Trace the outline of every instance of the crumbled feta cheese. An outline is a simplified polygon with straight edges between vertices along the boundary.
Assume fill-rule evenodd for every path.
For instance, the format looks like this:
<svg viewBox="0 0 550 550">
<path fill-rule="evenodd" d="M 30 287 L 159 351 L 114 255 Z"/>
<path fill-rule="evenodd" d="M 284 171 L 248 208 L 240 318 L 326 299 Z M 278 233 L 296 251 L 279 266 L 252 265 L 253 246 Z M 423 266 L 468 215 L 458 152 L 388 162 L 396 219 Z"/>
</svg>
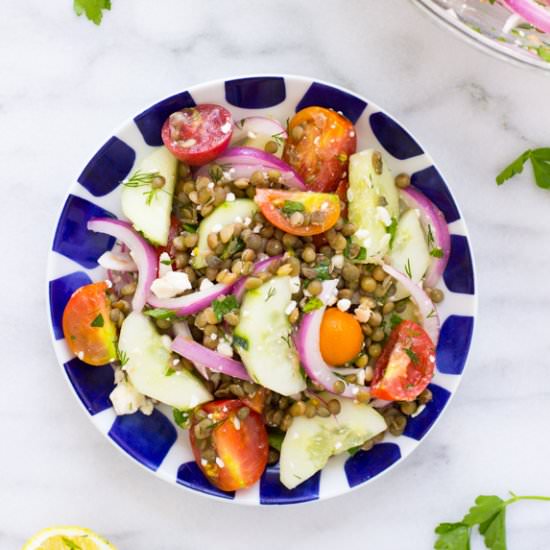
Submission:
<svg viewBox="0 0 550 550">
<path fill-rule="evenodd" d="M 215 461 L 219 468 L 223 468 L 224 467 L 224 463 L 222 459 L 218 456 L 217 456 Z"/>
<path fill-rule="evenodd" d="M 243 224 L 246 228 L 247 227 L 252 223 L 252 219 L 248 216 L 244 218 Z"/>
<path fill-rule="evenodd" d="M 359 369 L 359 370 L 356 374 L 356 379 L 358 384 L 360 385 L 364 385 L 365 383 L 365 370 L 363 369 Z"/>
<path fill-rule="evenodd" d="M 83 351 L 79 351 L 77 354 L 77 357 L 81 360 L 85 359 L 84 358 L 84 353 Z"/>
<path fill-rule="evenodd" d="M 204 278 L 201 282 L 199 289 L 200 291 L 204 291 L 214 286 L 214 283 L 208 279 L 206 278 Z"/>
<path fill-rule="evenodd" d="M 219 224 L 215 224 L 212 228 L 212 232 L 214 233 L 216 233 L 220 232 L 223 226 L 222 225 L 218 223 Z"/>
<path fill-rule="evenodd" d="M 225 134 L 229 133 L 230 129 L 231 131 L 231 126 L 232 126 L 230 121 L 225 122 L 220 128 L 221 132 Z"/>
<path fill-rule="evenodd" d="M 362 229 L 364 228 L 357 230 L 355 233 L 356 238 L 360 240 L 362 240 L 370 237 L 370 232 L 366 229 Z"/>
<path fill-rule="evenodd" d="M 234 416 L 233 417 L 233 423 L 236 430 L 240 430 L 241 424 L 240 425 L 240 420 L 236 415 Z"/>
<path fill-rule="evenodd" d="M 424 403 L 417 408 L 417 410 L 410 416 L 413 417 L 413 418 L 421 414 L 426 407 L 426 406 Z"/>
<path fill-rule="evenodd" d="M 124 381 L 125 380 L 125 376 L 123 371 L 122 368 L 115 368 L 114 373 L 114 380 L 115 384 L 118 384 Z"/>
<path fill-rule="evenodd" d="M 261 229 L 262 229 L 262 225 L 260 224 L 258 224 L 252 229 L 253 233 L 260 233 Z"/>
<path fill-rule="evenodd" d="M 159 298 L 172 298 L 192 288 L 188 275 L 184 272 L 174 272 L 170 270 L 161 277 L 154 280 L 151 286 L 151 291 Z"/>
<path fill-rule="evenodd" d="M 252 131 L 248 131 L 247 136 L 251 139 L 255 139 L 257 136 L 257 134 Z"/>
<path fill-rule="evenodd" d="M 290 278 L 290 282 L 291 294 L 295 294 L 299 292 L 301 287 L 301 281 L 299 276 L 295 276 Z"/>
<path fill-rule="evenodd" d="M 320 209 L 321 211 L 325 211 L 329 208 L 329 204 L 328 201 L 325 201 L 321 204 Z"/>
<path fill-rule="evenodd" d="M 133 414 L 139 409 L 147 403 L 145 397 L 140 393 L 128 382 L 123 381 L 114 388 L 109 397 L 113 405 L 116 414 L 119 415 Z"/>
<path fill-rule="evenodd" d="M 207 185 L 207 188 L 211 190 L 214 189 L 215 185 L 216 184 L 212 181 L 209 181 Z"/>
<path fill-rule="evenodd" d="M 356 307 L 354 314 L 357 320 L 361 323 L 367 323 L 370 318 L 371 314 L 371 310 L 368 306 L 364 305 L 360 305 L 357 309 Z"/>
<path fill-rule="evenodd" d="M 381 222 L 387 227 L 391 225 L 392 220 L 390 214 L 386 208 L 382 206 L 378 206 L 377 208 L 376 206 L 376 219 Z"/>
<path fill-rule="evenodd" d="M 143 405 L 140 406 L 139 409 L 144 415 L 149 416 L 153 413 L 154 407 L 152 400 L 145 398 L 144 401 Z"/>
<path fill-rule="evenodd" d="M 202 458 L 201 457 L 201 461 L 200 461 L 202 466 L 206 466 L 208 463 L 208 461 L 206 459 Z"/>
<path fill-rule="evenodd" d="M 235 201 L 236 197 L 234 193 L 230 192 L 226 194 L 226 200 L 227 202 L 231 202 Z"/>
<path fill-rule="evenodd" d="M 112 288 L 113 284 L 109 279 L 106 279 L 105 282 L 108 289 Z"/>
<path fill-rule="evenodd" d="M 334 445 L 334 448 L 337 450 L 341 448 L 342 446 L 342 442 L 340 441 L 336 441 Z"/>
<path fill-rule="evenodd" d="M 173 366 L 177 366 L 180 362 L 180 359 L 178 358 L 176 358 L 172 360 L 172 364 Z"/>
<path fill-rule="evenodd" d="M 237 223 L 242 224 L 243 222 L 243 218 L 239 216 L 238 215 L 235 219 L 235 223 Z"/>
<path fill-rule="evenodd" d="M 164 252 L 160 255 L 159 260 L 158 273 L 161 278 L 168 273 L 172 271 L 172 265 L 170 255 L 166 252 Z"/>
<path fill-rule="evenodd" d="M 169 351 L 171 351 L 172 340 L 167 334 L 161 336 L 161 342 L 163 346 L 164 347 Z"/>
<path fill-rule="evenodd" d="M 331 268 L 334 269 L 342 269 L 344 264 L 344 256 L 341 254 L 336 254 L 338 255 L 334 255 L 331 259 Z"/>
<path fill-rule="evenodd" d="M 210 337 L 211 340 L 216 341 L 218 337 L 218 334 L 214 332 L 214 333 L 211 334 Z"/>
<path fill-rule="evenodd" d="M 232 357 L 233 355 L 233 349 L 229 342 L 225 340 L 220 340 L 217 346 L 217 352 L 223 355 L 228 357 Z"/>
<path fill-rule="evenodd" d="M 326 303 L 326 305 L 330 306 L 334 305 L 337 301 L 337 294 L 332 294 L 327 298 Z"/>
<path fill-rule="evenodd" d="M 291 300 L 287 306 L 285 310 L 285 314 L 288 315 L 289 315 L 293 312 L 297 305 L 297 303 L 295 300 Z"/>
<path fill-rule="evenodd" d="M 345 298 L 338 300 L 337 305 L 338 309 L 343 312 L 347 311 L 350 307 L 351 306 L 351 302 L 348 298 Z"/>
</svg>

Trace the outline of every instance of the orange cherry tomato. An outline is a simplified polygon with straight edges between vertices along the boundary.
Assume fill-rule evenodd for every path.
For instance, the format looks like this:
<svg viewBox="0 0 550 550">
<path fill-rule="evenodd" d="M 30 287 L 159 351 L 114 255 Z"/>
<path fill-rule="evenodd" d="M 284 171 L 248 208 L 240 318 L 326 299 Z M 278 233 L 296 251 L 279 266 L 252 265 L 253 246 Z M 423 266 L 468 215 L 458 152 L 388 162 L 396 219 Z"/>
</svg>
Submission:
<svg viewBox="0 0 550 550">
<path fill-rule="evenodd" d="M 233 491 L 253 485 L 261 476 L 267 464 L 269 446 L 267 433 L 262 416 L 254 410 L 247 407 L 248 413 L 244 418 L 237 413 L 246 405 L 241 400 L 221 400 L 204 404 L 195 411 L 190 430 L 190 440 L 195 460 L 200 468 L 212 484 L 224 491 Z M 212 424 L 213 428 L 201 428 L 200 424 L 206 417 Z M 197 415 L 197 411 L 203 411 L 203 415 Z"/>
<path fill-rule="evenodd" d="M 363 344 L 364 338 L 360 325 L 356 318 L 349 313 L 340 311 L 337 307 L 333 307 L 326 310 L 321 323 L 320 334 L 320 349 L 324 360 L 331 365 L 341 365 L 355 358 L 359 353 Z"/>
<path fill-rule="evenodd" d="M 309 236 L 322 233 L 334 226 L 340 215 L 340 200 L 335 194 L 276 190 L 272 189 L 260 188 L 256 190 L 255 201 L 259 205 L 263 215 L 275 226 L 290 234 L 301 236 Z M 293 220 L 293 213 L 301 213 L 304 223 L 296 224 Z"/>
<path fill-rule="evenodd" d="M 432 378 L 435 366 L 435 347 L 430 337 L 421 326 L 414 322 L 406 320 L 394 328 L 380 356 L 376 362 L 374 376 L 371 386 L 371 396 L 386 400 L 412 401 L 426 388 Z"/>
<path fill-rule="evenodd" d="M 242 400 L 243 404 L 244 404 L 260 414 L 262 414 L 264 409 L 267 393 L 266 389 L 262 387 L 258 387 L 256 391 L 252 395 L 243 397 Z"/>
<path fill-rule="evenodd" d="M 110 303 L 106 295 L 108 287 L 106 281 L 85 285 L 74 292 L 64 309 L 62 322 L 65 339 L 71 351 L 85 363 L 96 366 L 104 365 L 116 359 L 117 355 L 116 350 L 117 330 L 110 318 Z"/>
<path fill-rule="evenodd" d="M 321 107 L 314 106 L 303 109 L 294 115 L 289 122 L 289 136 L 286 143 L 283 155 L 283 159 L 297 171 L 309 188 L 315 191 L 333 192 L 348 171 L 348 157 L 356 151 L 357 140 L 354 126 L 348 119 L 334 111 Z"/>
</svg>

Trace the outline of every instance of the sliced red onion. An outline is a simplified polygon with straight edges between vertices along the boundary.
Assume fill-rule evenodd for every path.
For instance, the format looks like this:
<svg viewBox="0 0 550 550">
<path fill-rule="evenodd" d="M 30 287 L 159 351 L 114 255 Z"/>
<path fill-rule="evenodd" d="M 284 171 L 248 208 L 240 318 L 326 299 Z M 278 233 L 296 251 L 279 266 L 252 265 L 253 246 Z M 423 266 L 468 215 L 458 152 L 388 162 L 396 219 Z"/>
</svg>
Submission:
<svg viewBox="0 0 550 550">
<path fill-rule="evenodd" d="M 99 257 L 98 264 L 105 269 L 113 271 L 126 272 L 133 272 L 137 271 L 137 266 L 128 253 L 121 254 L 117 254 L 111 251 L 107 251 Z"/>
<path fill-rule="evenodd" d="M 502 4 L 510 10 L 518 15 L 538 29 L 550 34 L 550 10 L 548 7 L 541 5 L 537 0 L 501 0 Z"/>
<path fill-rule="evenodd" d="M 243 364 L 236 360 L 209 349 L 194 341 L 180 336 L 173 341 L 171 348 L 178 354 L 196 364 L 198 363 L 215 372 L 221 373 L 247 381 L 251 380 Z"/>
<path fill-rule="evenodd" d="M 286 131 L 278 121 L 267 117 L 256 116 L 242 119 L 239 123 L 234 124 L 234 128 L 232 138 L 232 143 L 237 143 L 249 138 L 252 139 L 259 136 L 276 136 L 282 139 L 286 139 L 288 136 Z M 255 136 L 250 136 L 251 131 Z"/>
<path fill-rule="evenodd" d="M 278 255 L 260 261 L 255 263 L 253 269 L 252 274 L 260 273 L 266 271 L 274 262 L 282 259 L 283 255 Z M 242 277 L 236 282 L 232 292 L 240 302 L 245 291 L 244 285 L 246 281 L 246 277 Z"/>
<path fill-rule="evenodd" d="M 260 150 L 248 147 L 233 147 L 228 149 L 219 157 L 215 161 L 216 165 L 221 165 L 225 171 L 229 171 L 232 179 L 240 177 L 249 177 L 258 170 L 263 171 L 276 170 L 280 172 L 281 176 L 281 183 L 290 188 L 305 190 L 306 186 L 298 174 L 286 163 L 273 155 Z M 198 170 L 196 176 L 209 176 L 209 165 L 205 165 Z"/>
<path fill-rule="evenodd" d="M 176 337 L 180 337 L 192 340 L 193 338 L 187 322 L 185 321 L 175 321 L 172 326 L 174 333 Z M 208 370 L 205 366 L 200 363 L 193 363 L 198 372 L 207 380 L 209 380 Z"/>
<path fill-rule="evenodd" d="M 235 283 L 230 285 L 219 283 L 204 290 L 200 290 L 189 294 L 173 298 L 159 298 L 152 294 L 148 297 L 147 303 L 153 307 L 167 309 L 174 311 L 177 315 L 182 316 L 194 314 L 208 307 L 214 300 L 220 296 L 230 293 Z"/>
<path fill-rule="evenodd" d="M 129 223 L 121 220 L 110 218 L 93 218 L 88 221 L 87 228 L 92 231 L 106 234 L 115 238 L 129 248 L 130 253 L 138 268 L 138 280 L 137 287 L 132 302 L 132 310 L 139 313 L 143 308 L 146 302 L 150 292 L 151 285 L 157 274 L 157 256 L 152 246 L 147 243 L 132 227 Z"/>
<path fill-rule="evenodd" d="M 423 193 L 411 187 L 400 190 L 402 198 L 409 208 L 418 209 L 421 223 L 427 235 L 431 232 L 434 242 L 430 244 L 432 251 L 436 248 L 441 250 L 442 256 L 439 258 L 432 256 L 431 261 L 425 276 L 425 283 L 427 287 L 434 287 L 437 283 L 445 270 L 449 259 L 451 246 L 451 241 L 447 223 L 443 214 Z"/>
<path fill-rule="evenodd" d="M 433 303 L 422 287 L 413 281 L 406 275 L 400 272 L 388 265 L 383 265 L 383 270 L 405 287 L 418 307 L 423 328 L 432 340 L 435 346 L 437 345 L 440 329 L 440 320 L 436 309 Z"/>
<path fill-rule="evenodd" d="M 356 398 L 359 393 L 366 389 L 362 386 L 346 382 L 334 374 L 332 368 L 324 361 L 320 349 L 320 330 L 322 319 L 326 309 L 326 305 L 310 313 L 304 315 L 300 324 L 295 340 L 301 363 L 309 377 L 315 382 L 319 384 L 329 392 L 335 394 L 334 387 L 337 382 L 343 382 L 345 386 L 344 392 L 338 395 L 350 398 Z M 325 304 L 332 297 L 337 286 L 338 280 L 323 281 L 323 289 L 319 297 Z"/>
</svg>

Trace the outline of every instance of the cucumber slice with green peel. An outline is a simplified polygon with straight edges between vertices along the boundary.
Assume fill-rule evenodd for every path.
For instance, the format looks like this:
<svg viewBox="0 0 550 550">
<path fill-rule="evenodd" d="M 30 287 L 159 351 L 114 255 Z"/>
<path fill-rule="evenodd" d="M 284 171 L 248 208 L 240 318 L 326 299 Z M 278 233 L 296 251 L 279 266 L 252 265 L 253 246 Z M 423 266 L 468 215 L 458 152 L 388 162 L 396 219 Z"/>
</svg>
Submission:
<svg viewBox="0 0 550 550">
<path fill-rule="evenodd" d="M 393 220 L 399 218 L 399 196 L 391 171 L 383 160 L 379 163 L 375 158 L 380 154 L 374 150 L 370 149 L 356 153 L 350 157 L 349 166 L 349 186 L 347 194 L 348 202 L 349 219 L 358 230 L 353 237 L 353 241 L 366 249 L 366 256 L 364 262 L 377 262 L 389 250 L 390 236 L 388 229 Z M 381 174 L 376 174 L 375 165 L 381 166 Z"/>
<path fill-rule="evenodd" d="M 420 283 L 430 264 L 431 259 L 426 237 L 420 221 L 419 212 L 415 209 L 410 209 L 403 214 L 399 220 L 392 249 L 389 255 L 391 265 L 396 269 L 410 277 L 413 282 Z M 399 300 L 411 295 L 402 285 L 398 283 L 396 292 L 392 299 Z"/>
<path fill-rule="evenodd" d="M 146 316 L 140 313 L 132 312 L 124 321 L 121 327 L 118 345 L 120 354 L 127 360 L 123 368 L 127 374 L 130 382 L 138 392 L 171 406 L 183 410 L 188 410 L 214 398 L 198 378 L 185 369 L 174 372 L 171 368 L 171 353 L 165 346 L 152 321 Z"/>
<path fill-rule="evenodd" d="M 194 255 L 192 259 L 192 264 L 195 269 L 200 269 L 206 267 L 206 257 L 211 251 L 208 245 L 207 239 L 209 234 L 213 232 L 218 232 L 225 226 L 238 222 L 242 223 L 247 218 L 252 219 L 258 210 L 258 207 L 254 201 L 249 199 L 238 199 L 231 202 L 227 201 L 218 206 L 210 215 L 203 219 L 199 226 L 198 231 L 199 237 L 198 244 L 194 251 Z"/>
<path fill-rule="evenodd" d="M 170 225 L 170 221 L 178 160 L 164 147 L 160 147 L 143 160 L 138 169 L 130 179 L 122 185 L 121 204 L 123 213 L 132 223 L 135 229 L 141 232 L 153 244 L 165 246 L 167 244 Z M 162 188 L 156 189 L 152 188 L 151 182 L 155 174 L 164 177 L 165 182 Z"/>
<path fill-rule="evenodd" d="M 287 396 L 306 390 L 306 383 L 301 371 L 297 352 L 291 337 L 291 325 L 285 312 L 292 298 L 290 276 L 273 278 L 256 289 L 247 291 L 244 296 L 240 310 L 240 321 L 234 332 L 234 343 L 248 372 L 254 381 L 269 389 Z"/>
<path fill-rule="evenodd" d="M 280 480 L 288 489 L 292 489 L 313 475 L 324 467 L 330 457 L 362 444 L 385 430 L 387 426 L 383 417 L 371 406 L 348 399 L 322 393 L 321 397 L 326 400 L 336 399 L 340 402 L 341 410 L 339 414 L 325 418 L 319 417 L 307 418 L 302 416 L 294 418 L 286 434 L 282 444 L 280 458 Z"/>
</svg>

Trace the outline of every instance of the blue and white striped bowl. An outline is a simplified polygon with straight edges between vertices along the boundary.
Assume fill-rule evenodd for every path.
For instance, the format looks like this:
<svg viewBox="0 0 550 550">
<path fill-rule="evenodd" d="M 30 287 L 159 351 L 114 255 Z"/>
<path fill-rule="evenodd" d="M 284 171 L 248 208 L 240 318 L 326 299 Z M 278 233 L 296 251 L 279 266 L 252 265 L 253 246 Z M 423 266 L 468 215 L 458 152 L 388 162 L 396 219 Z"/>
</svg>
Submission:
<svg viewBox="0 0 550 550">
<path fill-rule="evenodd" d="M 379 476 L 408 456 L 428 433 L 457 389 L 466 361 L 472 337 L 476 307 L 474 267 L 465 223 L 448 187 L 430 157 L 406 130 L 380 108 L 360 96 L 336 86 L 304 77 L 288 76 L 252 76 L 204 84 L 176 94 L 155 104 L 121 126 L 94 155 L 70 189 L 58 221 L 49 258 L 48 276 L 51 329 L 56 354 L 70 384 L 84 409 L 96 427 L 121 450 L 139 464 L 166 480 L 203 494 L 244 504 L 279 505 L 307 502 L 343 494 Z M 253 115 L 270 115 L 283 121 L 301 108 L 312 105 L 329 107 L 342 112 L 357 126 L 358 148 L 373 147 L 383 151 L 393 173 L 412 173 L 412 184 L 426 194 L 444 212 L 452 237 L 451 257 L 440 286 L 447 296 L 438 309 L 443 323 L 437 351 L 437 371 L 430 386 L 434 398 L 417 417 L 410 419 L 404 434 L 399 437 L 389 436 L 369 452 L 360 451 L 352 457 L 346 454 L 333 458 L 321 472 L 293 490 L 288 490 L 279 483 L 278 467 L 269 467 L 255 487 L 234 494 L 222 492 L 210 485 L 194 462 L 186 433 L 173 423 L 170 409 L 161 406 L 149 417 L 140 413 L 116 418 L 108 397 L 113 387 L 113 372 L 110 365 L 94 368 L 84 364 L 70 352 L 63 338 L 61 322 L 63 309 L 72 292 L 87 282 L 105 279 L 105 273 L 97 263 L 98 257 L 114 245 L 111 237 L 86 231 L 87 219 L 96 216 L 121 216 L 119 184 L 153 148 L 162 145 L 160 129 L 170 112 L 204 102 L 218 103 L 228 107 L 236 119 Z"/>
</svg>

